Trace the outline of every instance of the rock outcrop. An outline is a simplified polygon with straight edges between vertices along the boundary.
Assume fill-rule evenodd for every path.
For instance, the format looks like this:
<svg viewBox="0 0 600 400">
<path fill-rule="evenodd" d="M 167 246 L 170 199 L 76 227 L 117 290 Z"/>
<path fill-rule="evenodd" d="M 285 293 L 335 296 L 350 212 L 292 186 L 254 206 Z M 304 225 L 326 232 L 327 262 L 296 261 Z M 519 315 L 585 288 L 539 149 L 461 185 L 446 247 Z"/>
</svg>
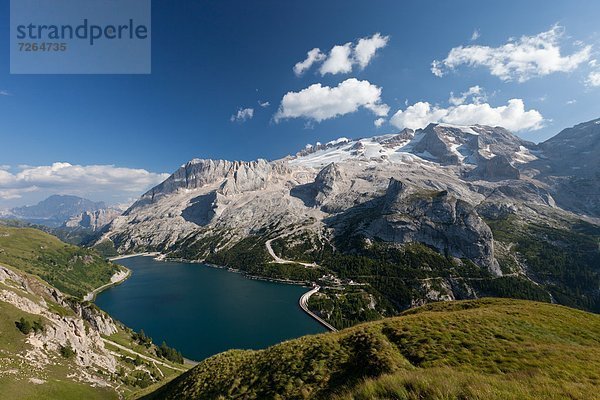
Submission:
<svg viewBox="0 0 600 400">
<path fill-rule="evenodd" d="M 520 171 L 512 165 L 507 157 L 502 155 L 497 155 L 489 159 L 482 157 L 480 159 L 477 167 L 468 173 L 468 178 L 482 179 L 492 181 L 510 179 L 520 179 Z"/>
<path fill-rule="evenodd" d="M 110 208 L 104 208 L 94 211 L 86 211 L 71 218 L 65 222 L 64 227 L 68 228 L 89 230 L 94 232 L 99 230 L 111 222 L 123 212 L 121 210 Z"/>
<path fill-rule="evenodd" d="M 479 216 L 472 205 L 466 202 L 455 198 L 445 191 L 439 192 L 426 192 L 410 186 L 398 180 L 391 179 L 385 197 L 380 217 L 371 222 L 366 230 L 370 236 L 389 242 L 399 243 L 420 242 L 438 249 L 441 253 L 458 258 L 466 258 L 472 260 L 479 265 L 486 268 L 495 275 L 502 275 L 494 256 L 493 239 L 491 230 Z"/>
<path fill-rule="evenodd" d="M 4 284 L 6 288 L 0 290 L 0 301 L 6 302 L 23 311 L 41 317 L 46 321 L 43 331 L 30 334 L 26 341 L 32 346 L 26 353 L 25 357 L 28 361 L 37 366 L 46 365 L 51 362 L 52 357 L 63 347 L 69 346 L 76 352 L 75 362 L 82 368 L 91 367 L 112 373 L 116 371 L 117 362 L 115 358 L 105 347 L 100 334 L 110 335 L 117 331 L 114 321 L 109 316 L 97 309 L 92 305 L 82 306 L 78 303 L 71 302 L 58 290 L 47 286 L 36 279 L 0 265 L 0 283 Z M 55 312 L 56 307 L 66 310 L 63 314 Z M 82 374 L 80 378 L 85 380 L 88 375 Z M 97 384 L 99 380 L 95 379 L 89 383 Z M 86 326 L 85 321 L 90 323 L 91 330 Z M 55 303 L 54 308 L 49 307 L 51 303 Z"/>
</svg>

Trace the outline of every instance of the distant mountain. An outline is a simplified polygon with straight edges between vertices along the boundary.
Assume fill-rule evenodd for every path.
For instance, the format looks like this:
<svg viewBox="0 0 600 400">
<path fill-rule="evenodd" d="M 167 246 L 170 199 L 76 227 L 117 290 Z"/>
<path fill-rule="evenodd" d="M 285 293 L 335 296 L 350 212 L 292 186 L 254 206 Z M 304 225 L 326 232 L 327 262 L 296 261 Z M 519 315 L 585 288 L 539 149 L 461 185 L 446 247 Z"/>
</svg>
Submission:
<svg viewBox="0 0 600 400">
<path fill-rule="evenodd" d="M 555 136 L 540 144 L 539 148 L 544 156 L 530 166 L 539 170 L 540 179 L 548 184 L 557 203 L 563 207 L 578 213 L 592 216 L 600 217 L 600 118 L 564 130 Z"/>
<path fill-rule="evenodd" d="M 250 162 L 195 159 L 183 165 L 166 180 L 142 196 L 126 212 L 104 228 L 97 243 L 113 245 L 118 252 L 160 251 L 167 257 L 209 262 L 233 267 L 254 275 L 328 284 L 322 277 L 331 275 L 361 283 L 361 287 L 340 285 L 347 297 L 332 292 L 316 309 L 340 327 L 378 316 L 394 315 L 404 309 L 432 301 L 465 299 L 487 296 L 516 297 L 554 302 L 600 312 L 600 241 L 599 119 L 568 129 L 540 145 L 524 141 L 502 127 L 431 124 L 423 129 L 352 140 L 344 138 L 308 147 L 294 155 L 273 161 L 259 160 Z"/>
<path fill-rule="evenodd" d="M 545 173 L 551 175 L 586 177 L 597 177 L 600 173 L 600 134 L 600 118 L 589 122 L 579 124 L 571 128 L 565 129 L 555 136 L 540 144 L 540 148 L 544 154 L 548 169 Z"/>
<path fill-rule="evenodd" d="M 94 232 L 102 228 L 124 212 L 122 210 L 115 208 L 103 208 L 93 211 L 87 211 L 73 216 L 66 221 L 62 226 L 66 228 L 88 230 Z"/>
<path fill-rule="evenodd" d="M 29 206 L 17 207 L 10 210 L 15 218 L 21 219 L 30 222 L 49 226 L 53 227 L 60 226 L 73 216 L 86 212 L 92 212 L 106 208 L 105 202 L 96 202 L 80 197 L 69 195 L 53 195 L 35 205 Z"/>
</svg>

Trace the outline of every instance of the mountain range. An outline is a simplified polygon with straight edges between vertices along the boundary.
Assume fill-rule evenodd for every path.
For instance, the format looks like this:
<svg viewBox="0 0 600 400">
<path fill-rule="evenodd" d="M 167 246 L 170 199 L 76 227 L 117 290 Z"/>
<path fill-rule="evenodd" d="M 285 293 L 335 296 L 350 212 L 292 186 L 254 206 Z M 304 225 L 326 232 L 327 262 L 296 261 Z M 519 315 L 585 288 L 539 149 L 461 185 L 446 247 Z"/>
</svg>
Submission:
<svg viewBox="0 0 600 400">
<path fill-rule="evenodd" d="M 5 217 L 10 217 L 36 224 L 52 227 L 57 227 L 62 225 L 76 216 L 86 213 L 93 213 L 102 210 L 109 209 L 104 202 L 96 202 L 76 196 L 70 195 L 52 195 L 47 198 L 34 205 L 25 206 L 12 208 Z"/>
<path fill-rule="evenodd" d="M 353 140 L 343 138 L 324 144 L 310 145 L 295 155 L 272 161 L 259 159 L 253 162 L 195 159 L 183 165 L 166 180 L 143 195 L 134 205 L 103 228 L 96 243 L 113 247 L 118 252 L 160 251 L 164 257 L 211 262 L 245 270 L 248 274 L 312 282 L 329 274 L 365 283 L 362 295 L 381 316 L 430 301 L 473 298 L 485 295 L 519 297 L 558 302 L 600 312 L 600 255 L 598 250 L 600 211 L 600 169 L 600 119 L 570 127 L 540 145 L 525 141 L 501 127 L 430 124 L 427 128 Z"/>
<path fill-rule="evenodd" d="M 253 276 L 317 285 L 302 305 L 340 331 L 290 340 L 263 350 L 233 350 L 208 358 L 192 368 L 174 348 L 153 345 L 144 333 L 131 331 L 87 301 L 95 290 L 123 278 L 126 272 L 90 249 L 68 245 L 36 229 L 0 225 L 0 329 L 3 333 L 0 345 L 6 370 L 0 381 L 8 397 L 193 399 L 216 398 L 363 399 L 372 398 L 593 398 L 598 380 L 598 316 L 562 305 L 600 313 L 600 235 L 598 154 L 599 120 L 569 128 L 542 144 L 527 143 L 501 127 L 432 124 L 423 129 L 354 140 L 344 139 L 306 147 L 295 155 L 272 161 L 237 162 L 193 159 L 121 214 L 77 198 L 51 198 L 38 208 L 24 208 L 19 215 L 63 222 L 58 229 L 92 232 L 96 249 L 107 254 L 159 251 L 161 258 L 201 261 L 236 269 Z M 538 301 L 482 298 L 494 296 Z"/>
</svg>

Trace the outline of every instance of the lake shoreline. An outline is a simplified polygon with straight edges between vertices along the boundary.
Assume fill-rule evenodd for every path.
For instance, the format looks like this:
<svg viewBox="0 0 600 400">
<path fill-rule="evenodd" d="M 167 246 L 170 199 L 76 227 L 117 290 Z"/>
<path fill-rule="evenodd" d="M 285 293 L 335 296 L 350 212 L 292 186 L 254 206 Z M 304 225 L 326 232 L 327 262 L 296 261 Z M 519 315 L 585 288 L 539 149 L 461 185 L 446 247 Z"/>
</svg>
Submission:
<svg viewBox="0 0 600 400">
<path fill-rule="evenodd" d="M 107 289 L 118 285 L 122 283 L 126 280 L 132 275 L 132 271 L 128 268 L 119 264 L 120 271 L 115 273 L 111 278 L 110 282 L 95 289 L 88 293 L 83 297 L 83 301 L 93 302 L 98 294 Z"/>
<path fill-rule="evenodd" d="M 139 256 L 148 257 L 153 257 L 155 261 L 166 262 L 182 262 L 192 264 L 200 264 L 212 268 L 224 270 L 230 272 L 239 274 L 248 279 L 276 283 L 300 286 L 311 289 L 302 295 L 298 301 L 299 308 L 306 314 L 323 326 L 329 331 L 334 332 L 338 330 L 319 317 L 308 308 L 308 300 L 314 292 L 316 283 L 308 281 L 296 281 L 287 279 L 271 278 L 249 274 L 246 272 L 235 268 L 208 263 L 204 261 L 193 260 L 189 260 L 181 258 L 168 258 L 159 252 L 147 252 L 143 253 L 138 253 L 111 258 L 110 261 L 115 260 Z"/>
<path fill-rule="evenodd" d="M 107 297 L 99 295 L 95 303 L 110 315 L 127 325 L 142 328 L 159 341 L 164 340 L 182 352 L 192 365 L 196 360 L 200 360 L 231 348 L 263 349 L 285 340 L 309 334 L 326 333 L 327 329 L 299 307 L 298 299 L 307 292 L 305 281 L 292 281 L 255 277 L 238 270 L 213 264 L 152 257 L 154 254 L 144 254 L 128 255 L 130 259 L 121 264 L 131 269 L 133 278 L 140 277 L 125 289 L 118 289 Z M 164 292 L 168 301 L 178 301 L 183 296 L 186 300 L 181 304 L 171 304 L 178 312 L 166 311 L 169 318 L 180 322 L 182 317 L 188 319 L 185 326 L 191 326 L 196 323 L 205 327 L 207 333 L 213 330 L 208 337 L 208 346 L 196 346 L 193 341 L 183 340 L 186 334 L 173 334 L 156 322 L 156 316 L 149 317 L 147 310 L 152 309 L 157 311 L 164 320 L 165 312 L 164 301 L 159 299 Z M 240 318 L 241 325 L 254 326 L 256 319 L 265 321 L 258 330 L 263 332 L 256 337 L 256 342 L 252 336 L 248 339 L 248 335 L 228 334 L 231 338 L 224 340 L 217 331 L 231 332 L 227 326 L 237 323 L 233 314 L 240 313 L 240 304 L 242 310 L 246 310 L 246 316 Z M 219 301 L 220 307 L 202 296 L 194 295 L 195 291 L 205 287 L 207 282 L 214 282 L 201 277 L 219 277 L 219 285 L 214 285 L 206 290 L 202 289 L 202 293 L 212 292 L 212 299 L 221 296 L 224 289 L 234 291 L 226 296 L 233 300 Z M 259 306 L 260 301 L 245 300 L 250 292 L 246 292 L 247 288 L 254 290 L 253 299 L 265 298 L 270 300 Z M 259 281 L 284 284 L 266 287 L 256 286 L 260 284 L 240 283 L 244 282 Z M 194 301 L 205 305 L 206 311 L 200 313 L 205 317 L 192 317 L 204 307 L 194 305 Z M 274 317 L 277 327 L 271 337 L 269 325 Z M 147 296 L 150 301 L 141 305 L 134 302 Z M 237 272 L 238 278 L 232 277 L 236 274 L 223 274 L 224 272 Z M 147 278 L 149 286 L 139 286 Z M 177 283 L 178 276 L 188 276 Z M 211 345 L 219 348 L 212 354 Z M 151 306 L 151 301 L 159 301 L 155 306 Z M 202 264 L 202 268 L 196 268 L 194 264 Z M 185 275 L 179 275 L 185 270 L 190 271 Z M 203 320 L 216 322 L 208 325 Z M 162 281 L 163 290 L 157 286 Z M 236 282 L 240 282 L 237 286 L 242 290 L 236 290 Z M 183 266 L 177 264 L 188 264 L 187 269 Z M 202 278 L 199 281 L 193 278 L 197 276 Z M 122 304 L 130 304 L 125 309 Z M 226 270 L 220 273 L 216 270 Z M 129 302 L 133 297 L 134 303 Z M 172 262 L 173 269 L 169 268 Z M 285 294 L 292 292 L 291 296 Z M 250 309 L 254 310 L 248 315 Z"/>
<path fill-rule="evenodd" d="M 308 300 L 312 294 L 316 293 L 315 288 L 318 288 L 316 282 L 304 281 L 295 281 L 286 279 L 270 278 L 260 276 L 252 275 L 238 269 L 230 267 L 222 266 L 201 261 L 194 261 L 178 258 L 167 258 L 163 255 L 159 255 L 154 260 L 168 262 L 184 262 L 194 264 L 199 264 L 213 268 L 221 269 L 240 274 L 248 279 L 279 283 L 302 286 L 311 289 L 299 298 L 298 303 L 299 308 L 306 314 L 323 326 L 330 332 L 336 332 L 337 329 L 314 313 L 308 307 Z"/>
</svg>

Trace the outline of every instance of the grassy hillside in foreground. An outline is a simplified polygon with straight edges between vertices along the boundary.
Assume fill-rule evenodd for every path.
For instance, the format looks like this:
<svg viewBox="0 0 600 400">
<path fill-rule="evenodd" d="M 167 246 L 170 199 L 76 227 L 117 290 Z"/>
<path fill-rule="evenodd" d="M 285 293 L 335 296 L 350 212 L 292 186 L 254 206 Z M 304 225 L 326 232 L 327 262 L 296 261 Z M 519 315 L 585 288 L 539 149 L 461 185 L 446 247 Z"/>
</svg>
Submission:
<svg viewBox="0 0 600 400">
<path fill-rule="evenodd" d="M 402 316 L 360 325 L 339 332 L 304 337 L 286 342 L 261 351 L 232 350 L 210 358 L 144 398 L 149 399 L 442 399 L 597 399 L 600 382 L 600 316 L 552 304 L 506 299 L 475 300 L 432 304 L 405 312 Z"/>
<path fill-rule="evenodd" d="M 0 226 L 0 264 L 8 265 L 25 272 L 36 275 L 60 290 L 66 294 L 81 298 L 87 293 L 98 287 L 110 282 L 111 277 L 119 268 L 115 265 L 106 261 L 95 251 L 67 244 L 53 236 L 36 229 Z"/>
</svg>

